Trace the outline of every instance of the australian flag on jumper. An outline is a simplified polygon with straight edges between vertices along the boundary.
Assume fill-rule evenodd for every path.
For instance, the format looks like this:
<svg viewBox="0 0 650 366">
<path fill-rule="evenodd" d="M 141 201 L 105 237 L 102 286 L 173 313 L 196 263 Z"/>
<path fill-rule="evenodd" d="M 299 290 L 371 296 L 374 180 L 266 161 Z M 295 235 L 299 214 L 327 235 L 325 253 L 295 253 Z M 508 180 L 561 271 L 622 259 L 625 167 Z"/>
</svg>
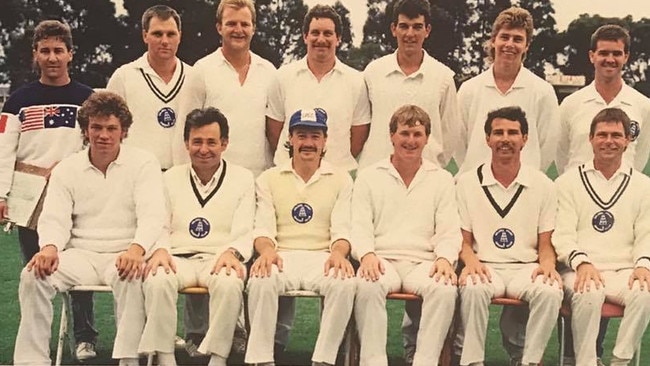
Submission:
<svg viewBox="0 0 650 366">
<path fill-rule="evenodd" d="M 24 132 L 34 130 L 64 127 L 73 128 L 75 127 L 77 111 L 78 106 L 72 106 L 42 105 L 28 107 L 21 110 L 18 117 L 21 123 L 21 132 Z"/>
</svg>

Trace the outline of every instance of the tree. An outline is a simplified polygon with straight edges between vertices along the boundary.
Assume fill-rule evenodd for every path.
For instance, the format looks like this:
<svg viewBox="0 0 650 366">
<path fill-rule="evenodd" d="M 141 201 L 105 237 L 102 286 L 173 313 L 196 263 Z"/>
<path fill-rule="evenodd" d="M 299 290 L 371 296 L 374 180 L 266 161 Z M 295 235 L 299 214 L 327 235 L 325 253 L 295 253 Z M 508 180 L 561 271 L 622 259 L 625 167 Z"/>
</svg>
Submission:
<svg viewBox="0 0 650 366">
<path fill-rule="evenodd" d="M 302 22 L 307 11 L 307 9 L 302 0 L 257 0 L 255 3 L 257 15 L 257 23 L 256 34 L 251 45 L 252 50 L 278 67 L 283 63 L 297 58 L 306 53 L 306 49 L 302 37 Z"/>
<path fill-rule="evenodd" d="M 521 0 L 519 5 L 530 12 L 534 22 L 534 30 L 532 42 L 529 48 L 525 62 L 525 66 L 539 76 L 544 78 L 544 71 L 546 63 L 557 67 L 557 54 L 562 50 L 559 46 L 557 32 L 555 28 L 556 23 L 554 17 L 555 11 L 550 1 L 530 0 Z"/>
<path fill-rule="evenodd" d="M 352 42 L 353 38 L 352 28 L 350 18 L 350 12 L 341 2 L 337 0 L 333 7 L 336 12 L 338 13 L 341 18 L 342 24 L 342 28 L 341 41 L 337 51 L 337 56 L 345 62 L 349 56 L 350 50 L 354 47 Z"/>
</svg>

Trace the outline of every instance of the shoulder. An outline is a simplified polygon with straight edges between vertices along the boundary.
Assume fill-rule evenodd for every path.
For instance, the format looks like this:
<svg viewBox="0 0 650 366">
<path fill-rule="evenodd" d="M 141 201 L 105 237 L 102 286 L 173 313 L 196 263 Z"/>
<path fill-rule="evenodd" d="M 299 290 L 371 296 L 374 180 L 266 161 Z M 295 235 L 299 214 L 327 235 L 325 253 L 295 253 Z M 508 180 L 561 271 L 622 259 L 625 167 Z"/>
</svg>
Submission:
<svg viewBox="0 0 650 366">
<path fill-rule="evenodd" d="M 155 167 L 160 171 L 160 165 L 156 156 L 152 153 L 148 151 L 138 147 L 127 145 L 122 144 L 120 147 L 120 154 L 119 159 L 126 164 L 133 166 L 142 167 L 148 166 Z"/>
<path fill-rule="evenodd" d="M 226 176 L 241 184 L 245 183 L 248 184 L 252 184 L 254 181 L 254 176 L 252 172 L 248 169 L 236 164 L 224 160 L 226 164 Z"/>
<path fill-rule="evenodd" d="M 11 93 L 9 97 L 5 103 L 2 110 L 10 113 L 17 114 L 21 108 L 35 104 L 31 102 L 34 96 L 34 95 L 40 87 L 41 85 L 38 81 L 33 81 L 20 87 Z"/>
</svg>

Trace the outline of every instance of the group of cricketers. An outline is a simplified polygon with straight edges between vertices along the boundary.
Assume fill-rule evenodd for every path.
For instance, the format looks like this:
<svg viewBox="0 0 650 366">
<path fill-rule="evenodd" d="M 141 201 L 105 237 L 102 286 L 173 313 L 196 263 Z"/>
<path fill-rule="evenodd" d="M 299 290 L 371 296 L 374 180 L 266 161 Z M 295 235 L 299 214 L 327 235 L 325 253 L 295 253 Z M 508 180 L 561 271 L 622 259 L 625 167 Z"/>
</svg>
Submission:
<svg viewBox="0 0 650 366">
<path fill-rule="evenodd" d="M 539 365 L 563 301 L 573 311 L 565 365 L 602 366 L 602 338 L 608 323 L 600 317 L 604 301 L 626 307 L 609 365 L 628 366 L 650 321 L 650 179 L 642 173 L 650 153 L 650 100 L 624 83 L 621 74 L 630 54 L 630 34 L 618 25 L 603 25 L 592 35 L 589 57 L 594 67 L 595 81 L 558 103 L 552 86 L 522 66 L 534 33 L 531 14 L 518 6 L 506 9 L 497 16 L 485 48 L 491 66 L 456 90 L 453 71 L 423 51 L 423 43 L 431 31 L 431 10 L 428 0 L 395 0 L 388 8 L 397 50 L 372 62 L 360 73 L 335 57 L 342 33 L 341 19 L 331 6 L 317 5 L 308 10 L 302 30 L 307 56 L 278 68 L 249 50 L 257 18 L 252 0 L 221 0 L 215 13 L 222 46 L 190 66 L 176 56 L 182 33 L 181 19 L 175 9 L 157 4 L 142 15 L 142 36 L 148 50 L 140 58 L 117 69 L 104 90 L 96 91 L 71 79 L 68 73 L 73 48 L 70 27 L 56 20 L 43 21 L 35 28 L 32 60 L 40 78 L 13 92 L 0 117 L 0 219 L 12 219 L 7 204 L 16 162 L 43 168 L 49 181 L 37 230 L 19 227 L 19 240 L 26 266 L 21 273 L 19 291 L 21 318 L 14 353 L 14 364 L 49 365 L 53 296 L 77 285 L 111 285 L 115 301 L 116 333 L 112 355 L 122 365 L 139 365 L 139 355 L 155 353 L 159 365 L 175 365 L 178 291 L 188 287 L 206 287 L 210 295 L 185 297 L 185 346 L 191 355 L 207 355 L 211 366 L 225 366 L 238 333 L 246 338 L 245 363 L 269 366 L 286 346 L 294 317 L 294 301 L 281 295 L 293 290 L 311 290 L 324 298 L 319 331 L 312 357 L 313 365 L 334 365 L 349 320 L 353 315 L 360 339 L 360 365 L 388 365 L 386 295 L 397 291 L 419 295 L 421 302 L 406 302 L 403 328 L 406 362 L 415 365 L 437 365 L 450 328 L 454 335 L 452 365 L 483 366 L 490 301 L 498 296 L 522 300 L 528 307 L 505 307 L 499 324 L 511 365 Z M 92 293 L 72 293 L 76 357 L 83 362 L 96 356 Z M 561 175 L 554 183 L 544 174 L 554 161 Z M 242 306 L 248 307 L 250 333 L 242 329 Z M 445 168 L 453 157 L 460 169 L 455 178 Z"/>
</svg>

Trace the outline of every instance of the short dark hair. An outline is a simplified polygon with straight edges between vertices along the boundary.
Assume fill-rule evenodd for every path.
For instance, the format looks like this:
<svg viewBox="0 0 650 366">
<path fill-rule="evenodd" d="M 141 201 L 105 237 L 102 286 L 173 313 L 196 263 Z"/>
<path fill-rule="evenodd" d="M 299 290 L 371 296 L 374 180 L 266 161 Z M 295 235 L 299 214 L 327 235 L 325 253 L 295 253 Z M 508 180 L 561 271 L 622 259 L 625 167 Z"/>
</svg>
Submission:
<svg viewBox="0 0 650 366">
<path fill-rule="evenodd" d="M 607 24 L 600 27 L 592 34 L 590 42 L 590 50 L 594 52 L 597 48 L 597 44 L 599 40 L 611 41 L 615 42 L 621 40 L 624 44 L 624 51 L 626 54 L 629 53 L 630 45 L 631 42 L 629 33 L 626 29 L 619 25 L 613 24 Z"/>
<path fill-rule="evenodd" d="M 148 31 L 151 19 L 155 17 L 160 19 L 164 21 L 170 18 L 173 18 L 176 24 L 179 31 L 181 30 L 181 20 L 179 15 L 177 11 L 169 6 L 163 5 L 155 5 L 145 10 L 142 16 L 141 24 L 142 26 L 142 30 L 146 32 Z"/>
<path fill-rule="evenodd" d="M 593 137 L 596 129 L 596 125 L 603 122 L 616 123 L 622 123 L 626 139 L 630 137 L 630 129 L 631 121 L 629 117 L 626 112 L 619 108 L 605 108 L 596 114 L 591 123 L 590 127 L 589 138 Z"/>
<path fill-rule="evenodd" d="M 85 142 L 88 142 L 84 135 L 88 130 L 90 118 L 115 116 L 120 122 L 122 130 L 126 133 L 133 122 L 132 115 L 125 100 L 119 95 L 109 91 L 99 91 L 91 94 L 88 98 L 82 105 L 78 112 L 77 120 L 78 120 Z"/>
<path fill-rule="evenodd" d="M 391 117 L 389 124 L 389 130 L 390 134 L 394 134 L 397 130 L 399 124 L 408 126 L 409 127 L 414 127 L 418 125 L 418 123 L 424 127 L 426 136 L 429 136 L 431 132 L 431 122 L 430 117 L 426 111 L 420 107 L 415 105 L 403 105 L 396 110 Z"/>
<path fill-rule="evenodd" d="M 317 18 L 322 18 L 331 19 L 334 23 L 336 36 L 340 37 L 342 33 L 342 21 L 340 16 L 332 6 L 319 4 L 312 7 L 307 13 L 304 18 L 303 23 L 303 35 L 308 34 L 310 26 L 312 19 Z"/>
<path fill-rule="evenodd" d="M 396 0 L 392 5 L 391 10 L 392 8 L 392 24 L 396 25 L 400 14 L 404 15 L 410 19 L 414 19 L 422 15 L 425 19 L 425 26 L 431 24 L 431 9 L 429 1 L 425 0 Z"/>
<path fill-rule="evenodd" d="M 520 107 L 516 106 L 509 106 L 507 107 L 503 107 L 489 112 L 486 119 L 484 127 L 484 131 L 486 135 L 490 135 L 492 131 L 492 123 L 496 118 L 506 119 L 511 121 L 515 121 L 519 122 L 522 135 L 527 135 L 529 128 L 525 113 Z"/>
<path fill-rule="evenodd" d="M 499 31 L 504 28 L 508 29 L 519 28 L 524 29 L 526 34 L 526 45 L 531 45 L 534 29 L 533 19 L 529 11 L 523 8 L 514 6 L 500 12 L 493 24 L 491 32 L 490 39 L 485 42 L 484 46 L 484 50 L 487 54 L 488 61 L 494 61 L 495 53 L 494 41 Z M 522 56 L 522 61 L 527 56 L 525 52 Z"/>
<path fill-rule="evenodd" d="M 227 119 L 223 113 L 219 109 L 212 107 L 208 107 L 203 109 L 194 109 L 187 115 L 183 133 L 184 141 L 189 141 L 190 133 L 191 130 L 205 126 L 216 122 L 220 128 L 221 139 L 226 141 L 229 137 L 229 128 Z"/>
<path fill-rule="evenodd" d="M 40 41 L 49 38 L 54 38 L 62 41 L 65 45 L 68 51 L 72 51 L 73 46 L 71 30 L 68 25 L 57 20 L 43 20 L 35 27 L 32 43 L 33 50 L 36 50 Z"/>
</svg>

